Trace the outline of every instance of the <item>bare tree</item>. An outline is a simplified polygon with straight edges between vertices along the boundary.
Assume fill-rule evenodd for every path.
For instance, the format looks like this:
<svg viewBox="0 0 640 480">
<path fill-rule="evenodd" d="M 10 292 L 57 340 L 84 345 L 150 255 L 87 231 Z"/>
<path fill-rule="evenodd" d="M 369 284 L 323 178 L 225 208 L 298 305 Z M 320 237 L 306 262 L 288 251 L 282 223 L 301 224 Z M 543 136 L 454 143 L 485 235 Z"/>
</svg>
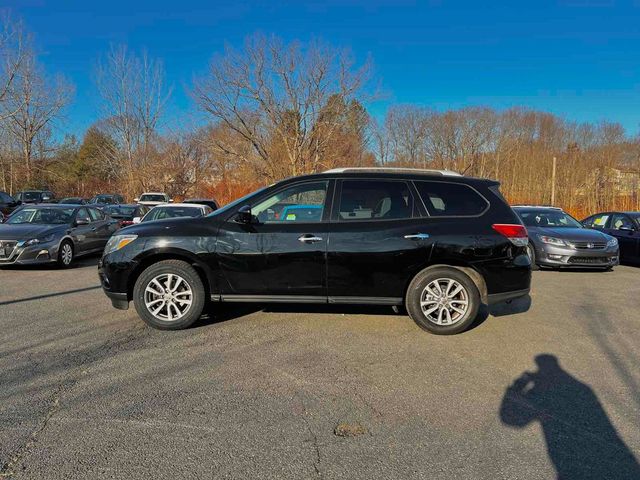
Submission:
<svg viewBox="0 0 640 480">
<path fill-rule="evenodd" d="M 23 57 L 2 106 L 5 119 L 5 127 L 19 145 L 27 183 L 32 179 L 34 155 L 36 144 L 51 127 L 55 120 L 59 118 L 63 109 L 70 101 L 73 95 L 74 87 L 61 76 L 49 78 L 39 63 L 32 47 L 22 51 Z"/>
<path fill-rule="evenodd" d="M 287 45 L 277 38 L 257 35 L 246 40 L 244 50 L 239 52 L 227 46 L 224 55 L 213 60 L 206 76 L 196 80 L 192 94 L 199 106 L 207 113 L 243 138 L 251 147 L 252 158 L 243 158 L 244 153 L 232 145 L 219 142 L 218 147 L 228 155 L 235 156 L 244 161 L 256 161 L 255 166 L 261 174 L 270 179 L 317 170 L 322 162 L 321 156 L 339 130 L 341 124 L 334 120 L 342 116 L 333 109 L 330 115 L 326 115 L 328 104 L 332 98 L 340 97 L 341 101 L 332 103 L 331 108 L 350 108 L 352 99 L 362 94 L 369 72 L 369 63 L 356 69 L 348 52 L 314 41 L 304 47 L 296 42 Z"/>
<path fill-rule="evenodd" d="M 21 21 L 14 21 L 7 12 L 0 19 L 0 105 L 4 104 L 11 92 L 25 57 L 25 45 L 28 41 L 25 36 L 23 25 Z M 0 115 L 0 121 L 14 113 L 3 109 Z"/>
<path fill-rule="evenodd" d="M 96 83 L 102 99 L 102 106 L 106 124 L 112 137 L 118 141 L 121 150 L 123 166 L 127 176 L 127 194 L 133 194 L 136 187 L 135 168 L 143 167 L 150 153 L 151 144 L 156 133 L 167 103 L 171 95 L 172 88 L 165 85 L 165 72 L 162 60 L 150 58 L 144 50 L 139 56 L 123 45 L 111 49 L 104 59 L 98 63 L 96 71 Z"/>
</svg>

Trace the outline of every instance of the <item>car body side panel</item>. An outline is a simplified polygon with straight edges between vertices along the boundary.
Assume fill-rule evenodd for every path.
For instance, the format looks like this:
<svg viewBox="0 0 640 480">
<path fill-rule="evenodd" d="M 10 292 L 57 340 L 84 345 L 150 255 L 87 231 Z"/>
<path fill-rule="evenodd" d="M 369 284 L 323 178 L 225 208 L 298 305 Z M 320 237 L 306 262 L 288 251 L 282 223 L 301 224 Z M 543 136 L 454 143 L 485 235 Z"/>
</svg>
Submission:
<svg viewBox="0 0 640 480">
<path fill-rule="evenodd" d="M 424 219 L 351 222 L 332 222 L 330 228 L 327 259 L 328 277 L 328 296 L 395 297 L 403 297 L 409 280 L 429 263 L 430 253 L 433 242 L 433 236 L 426 239 L 410 239 L 404 237 L 421 233 L 428 234 L 429 230 L 424 225 Z"/>
</svg>

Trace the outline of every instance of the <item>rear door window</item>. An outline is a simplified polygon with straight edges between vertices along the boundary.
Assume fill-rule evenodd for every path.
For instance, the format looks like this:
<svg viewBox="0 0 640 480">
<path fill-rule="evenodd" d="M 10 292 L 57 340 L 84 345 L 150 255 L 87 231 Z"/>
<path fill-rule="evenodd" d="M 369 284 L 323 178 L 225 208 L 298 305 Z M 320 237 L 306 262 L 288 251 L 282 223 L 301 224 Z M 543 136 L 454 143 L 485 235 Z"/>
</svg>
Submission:
<svg viewBox="0 0 640 480">
<path fill-rule="evenodd" d="M 396 220 L 412 218 L 414 214 L 414 199 L 408 184 L 404 181 L 370 180 L 343 180 L 342 185 L 338 213 L 338 220 L 344 221 Z"/>
<path fill-rule="evenodd" d="M 475 190 L 467 185 L 455 183 L 430 181 L 414 181 L 415 185 L 431 217 L 432 216 L 477 216 L 483 213 L 488 208 L 489 204 L 487 200 Z"/>
</svg>

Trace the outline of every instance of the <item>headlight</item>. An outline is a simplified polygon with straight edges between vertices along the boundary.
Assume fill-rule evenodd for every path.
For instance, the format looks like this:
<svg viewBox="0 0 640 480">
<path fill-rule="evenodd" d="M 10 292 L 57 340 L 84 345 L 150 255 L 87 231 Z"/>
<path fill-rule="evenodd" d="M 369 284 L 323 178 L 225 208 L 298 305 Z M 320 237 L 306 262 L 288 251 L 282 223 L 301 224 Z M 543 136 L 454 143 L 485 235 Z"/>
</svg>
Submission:
<svg viewBox="0 0 640 480">
<path fill-rule="evenodd" d="M 613 247 L 618 246 L 618 240 L 614 237 L 612 237 L 612 238 L 608 240 L 607 245 L 609 247 Z"/>
<path fill-rule="evenodd" d="M 39 238 L 35 238 L 22 242 L 22 246 L 27 246 L 36 245 L 42 243 L 47 243 L 53 241 L 55 237 L 55 234 L 50 234 L 46 236 Z"/>
<path fill-rule="evenodd" d="M 121 249 L 138 238 L 138 235 L 113 235 L 108 241 L 105 247 L 103 256 Z"/>
<path fill-rule="evenodd" d="M 567 246 L 566 242 L 564 240 L 554 237 L 547 236 L 543 235 L 538 235 L 539 238 L 543 243 L 558 246 Z"/>
</svg>

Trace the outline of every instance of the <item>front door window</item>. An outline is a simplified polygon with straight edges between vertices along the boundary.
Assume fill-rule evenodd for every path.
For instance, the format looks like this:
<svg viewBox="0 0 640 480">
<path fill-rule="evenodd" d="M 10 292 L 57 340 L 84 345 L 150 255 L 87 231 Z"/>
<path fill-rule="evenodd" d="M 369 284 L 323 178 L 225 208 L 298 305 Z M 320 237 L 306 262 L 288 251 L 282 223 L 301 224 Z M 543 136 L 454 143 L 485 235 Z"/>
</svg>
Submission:
<svg viewBox="0 0 640 480">
<path fill-rule="evenodd" d="M 271 196 L 252 207 L 252 213 L 260 223 L 316 223 L 322 221 L 328 181 L 302 183 L 291 187 L 290 187 Z"/>
</svg>

